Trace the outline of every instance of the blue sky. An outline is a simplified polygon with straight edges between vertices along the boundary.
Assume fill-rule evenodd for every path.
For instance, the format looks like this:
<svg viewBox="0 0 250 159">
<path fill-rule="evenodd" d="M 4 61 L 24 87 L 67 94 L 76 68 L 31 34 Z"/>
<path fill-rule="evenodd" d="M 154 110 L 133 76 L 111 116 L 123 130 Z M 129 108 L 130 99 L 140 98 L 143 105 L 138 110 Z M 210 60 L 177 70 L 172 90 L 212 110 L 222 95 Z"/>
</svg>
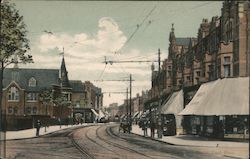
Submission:
<svg viewBox="0 0 250 159">
<path fill-rule="evenodd" d="M 103 64 L 104 56 L 114 60 L 156 60 L 158 47 L 162 52 L 162 59 L 167 57 L 169 31 L 171 30 L 171 24 L 174 23 L 175 29 L 175 33 L 177 37 L 196 37 L 199 26 L 203 18 L 207 18 L 211 20 L 212 16 L 220 16 L 222 3 L 214 1 L 209 2 L 205 1 L 176 1 L 138 1 L 136 2 L 130 1 L 38 1 L 12 0 L 23 16 L 27 27 L 31 47 L 30 54 L 33 55 L 35 63 L 24 66 L 22 67 L 51 68 L 59 68 L 61 59 L 60 53 L 64 46 L 65 54 L 65 58 L 70 79 L 83 81 L 90 80 L 96 85 L 102 88 L 104 92 L 115 91 L 124 91 L 128 86 L 128 82 L 96 82 L 93 80 L 112 79 L 127 79 L 130 72 L 133 76 L 133 95 L 142 91 L 150 88 L 150 80 L 151 76 L 150 67 L 151 63 L 130 63 L 107 65 Z M 111 96 L 105 93 L 104 100 L 105 105 L 114 102 L 121 104 L 126 95 L 120 94 L 111 94 Z M 131 36 L 134 31 L 135 33 L 129 42 L 126 42 Z M 45 30 L 54 33 L 50 34 L 44 32 Z M 118 55 L 113 53 L 118 51 Z"/>
</svg>

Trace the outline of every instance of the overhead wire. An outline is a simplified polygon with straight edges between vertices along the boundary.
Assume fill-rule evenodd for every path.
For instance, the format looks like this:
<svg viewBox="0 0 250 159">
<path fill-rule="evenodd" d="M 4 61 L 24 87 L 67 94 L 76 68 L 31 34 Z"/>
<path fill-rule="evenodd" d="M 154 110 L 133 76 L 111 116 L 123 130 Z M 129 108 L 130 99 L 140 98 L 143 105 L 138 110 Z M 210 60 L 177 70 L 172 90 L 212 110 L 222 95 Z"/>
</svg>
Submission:
<svg viewBox="0 0 250 159">
<path fill-rule="evenodd" d="M 119 52 L 120 52 L 122 48 L 124 48 L 130 41 L 134 36 L 139 29 L 144 23 L 147 18 L 151 15 L 156 8 L 156 4 L 144 18 L 141 23 L 136 25 L 136 29 L 134 31 L 125 42 L 123 46 L 118 50 L 116 51 Z"/>
</svg>

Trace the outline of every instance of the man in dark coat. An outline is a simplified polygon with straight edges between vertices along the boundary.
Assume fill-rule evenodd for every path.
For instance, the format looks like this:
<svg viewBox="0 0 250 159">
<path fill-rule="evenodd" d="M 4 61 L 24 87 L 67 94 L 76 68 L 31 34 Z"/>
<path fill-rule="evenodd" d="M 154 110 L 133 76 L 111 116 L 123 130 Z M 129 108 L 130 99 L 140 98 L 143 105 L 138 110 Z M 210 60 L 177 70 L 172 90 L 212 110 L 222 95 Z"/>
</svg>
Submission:
<svg viewBox="0 0 250 159">
<path fill-rule="evenodd" d="M 39 136 L 39 132 L 40 130 L 41 124 L 40 120 L 37 120 L 36 127 L 36 136 Z"/>
</svg>

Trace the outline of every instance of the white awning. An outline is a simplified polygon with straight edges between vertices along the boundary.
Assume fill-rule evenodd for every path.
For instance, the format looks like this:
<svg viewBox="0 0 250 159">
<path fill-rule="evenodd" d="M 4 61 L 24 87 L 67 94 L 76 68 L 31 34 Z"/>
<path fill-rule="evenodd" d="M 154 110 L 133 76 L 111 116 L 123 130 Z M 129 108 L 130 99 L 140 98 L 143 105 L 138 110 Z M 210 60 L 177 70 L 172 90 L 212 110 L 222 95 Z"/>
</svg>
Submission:
<svg viewBox="0 0 250 159">
<path fill-rule="evenodd" d="M 140 118 L 142 116 L 143 112 L 144 111 L 139 111 L 139 115 L 138 113 L 137 118 Z"/>
<path fill-rule="evenodd" d="M 191 101 L 186 107 L 179 115 L 203 115 L 207 116 L 216 115 L 216 116 L 223 115 L 249 115 L 249 77 L 240 77 L 238 78 L 229 78 L 219 79 L 215 81 L 206 83 L 201 85 L 201 86 Z"/>
<path fill-rule="evenodd" d="M 182 111 L 184 107 L 183 104 L 184 106 L 184 102 L 183 91 L 181 90 L 177 92 L 175 92 L 171 95 L 169 99 L 166 103 L 166 104 L 163 105 L 161 109 L 161 114 L 172 114 L 177 115 Z"/>
<path fill-rule="evenodd" d="M 102 110 L 99 110 L 99 119 L 100 119 L 104 117 L 105 117 L 105 115 Z"/>
<path fill-rule="evenodd" d="M 95 114 L 96 118 L 97 117 L 99 116 L 97 112 L 93 109 L 90 110 Z"/>
<path fill-rule="evenodd" d="M 135 112 L 132 118 L 138 117 L 136 116 L 139 114 L 139 110 L 138 112 Z"/>
</svg>

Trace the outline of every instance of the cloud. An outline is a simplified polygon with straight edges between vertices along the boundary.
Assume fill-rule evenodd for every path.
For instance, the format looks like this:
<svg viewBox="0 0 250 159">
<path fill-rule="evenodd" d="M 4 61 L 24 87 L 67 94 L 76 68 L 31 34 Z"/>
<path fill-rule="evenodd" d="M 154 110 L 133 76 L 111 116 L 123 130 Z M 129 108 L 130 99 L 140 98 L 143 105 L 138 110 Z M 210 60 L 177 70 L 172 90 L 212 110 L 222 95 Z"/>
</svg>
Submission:
<svg viewBox="0 0 250 159">
<path fill-rule="evenodd" d="M 136 60 L 134 59 L 152 61 L 157 59 L 157 55 L 156 52 L 145 52 L 138 48 L 126 49 L 126 52 L 115 54 L 113 53 L 122 48 L 127 39 L 127 37 L 119 27 L 116 21 L 108 17 L 104 17 L 99 20 L 98 25 L 98 31 L 93 35 L 84 32 L 75 34 L 65 33 L 42 34 L 32 47 L 33 56 L 35 63 L 28 66 L 40 68 L 55 68 L 59 70 L 62 56 L 58 55 L 64 50 L 64 53 L 66 65 L 69 75 L 70 80 L 80 80 L 85 81 L 89 80 L 106 92 L 113 91 L 116 89 L 126 89 L 128 86 L 128 82 L 99 83 L 95 83 L 94 80 L 109 79 L 119 79 L 122 77 L 128 77 L 128 74 L 132 74 L 135 81 L 133 83 L 133 96 L 142 90 L 149 89 L 151 84 L 150 80 L 151 72 L 150 67 L 151 63 L 116 63 L 111 65 L 109 64 L 105 66 L 104 62 L 104 56 L 107 56 L 107 60 Z M 105 104 L 113 102 L 110 100 L 122 102 L 124 98 L 124 95 L 113 95 L 114 98 L 105 98 L 104 101 Z"/>
<path fill-rule="evenodd" d="M 98 24 L 99 29 L 95 36 L 89 36 L 89 35 L 85 33 L 81 33 L 73 35 L 70 35 L 66 33 L 62 33 L 58 34 L 57 33 L 49 34 L 43 34 L 40 38 L 38 44 L 40 51 L 43 52 L 49 51 L 49 50 L 57 48 L 61 51 L 64 46 L 67 55 L 68 54 L 71 56 L 76 56 L 80 57 L 85 56 L 92 57 L 97 55 L 95 54 L 103 55 L 105 52 L 105 54 L 114 52 L 119 49 L 123 46 L 127 39 L 127 38 L 124 34 L 119 28 L 118 24 L 111 18 L 107 17 L 106 17 L 99 19 L 99 26 Z M 94 56 L 89 56 L 89 55 L 93 55 Z"/>
</svg>

